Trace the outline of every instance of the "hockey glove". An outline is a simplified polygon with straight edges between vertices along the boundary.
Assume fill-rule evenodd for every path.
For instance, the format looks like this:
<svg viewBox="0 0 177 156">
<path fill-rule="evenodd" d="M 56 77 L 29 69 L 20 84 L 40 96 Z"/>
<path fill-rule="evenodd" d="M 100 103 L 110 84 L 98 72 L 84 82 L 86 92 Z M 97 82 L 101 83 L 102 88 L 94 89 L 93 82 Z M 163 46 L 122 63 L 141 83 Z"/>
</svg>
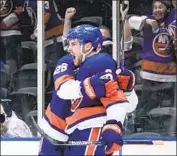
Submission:
<svg viewBox="0 0 177 156">
<path fill-rule="evenodd" d="M 123 145 L 122 135 L 122 131 L 123 131 L 122 125 L 121 123 L 116 121 L 117 120 L 109 120 L 109 122 L 108 120 L 104 126 L 103 125 L 102 134 L 102 140 L 107 146 L 105 150 L 105 154 L 112 154 L 117 151 L 121 150 Z"/>
<path fill-rule="evenodd" d="M 82 95 L 84 95 L 88 96 L 92 100 L 96 98 L 106 97 L 110 97 L 117 92 L 118 86 L 117 82 L 112 79 L 113 75 L 111 73 L 101 72 L 103 73 L 99 73 L 91 77 L 85 79 L 81 84 L 81 91 Z"/>
<path fill-rule="evenodd" d="M 116 70 L 117 77 L 118 81 L 118 84 L 121 90 L 123 90 L 125 92 L 131 92 L 133 90 L 135 83 L 135 77 L 133 72 L 125 68 L 123 69 L 120 68 Z"/>
</svg>

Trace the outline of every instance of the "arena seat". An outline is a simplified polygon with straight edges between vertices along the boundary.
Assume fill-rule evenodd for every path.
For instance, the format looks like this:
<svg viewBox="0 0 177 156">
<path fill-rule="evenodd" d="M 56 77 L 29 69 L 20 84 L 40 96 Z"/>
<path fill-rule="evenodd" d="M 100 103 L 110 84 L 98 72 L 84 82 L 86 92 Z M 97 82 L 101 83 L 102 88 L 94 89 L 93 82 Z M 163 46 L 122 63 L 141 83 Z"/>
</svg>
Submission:
<svg viewBox="0 0 177 156">
<path fill-rule="evenodd" d="M 144 116 L 141 120 L 141 125 L 143 132 L 146 131 L 148 131 L 158 133 L 162 135 L 160 136 L 175 136 L 176 134 L 176 108 L 172 107 L 158 107 L 160 108 L 155 108 L 151 110 L 147 113 L 147 116 Z"/>
<path fill-rule="evenodd" d="M 21 44 L 22 49 L 23 51 L 22 56 L 23 64 L 27 64 L 34 63 L 37 61 L 37 43 L 34 41 L 23 41 Z"/>
<path fill-rule="evenodd" d="M 12 99 L 12 106 L 14 111 L 16 112 L 17 116 L 23 120 L 28 124 L 28 120 L 26 118 L 26 114 L 33 110 L 37 110 L 37 87 L 25 87 L 27 88 L 22 88 L 18 90 L 13 92 L 9 94 L 10 99 Z"/>
<path fill-rule="evenodd" d="M 22 66 L 15 74 L 14 72 L 13 79 L 13 90 L 16 91 L 22 88 L 31 87 L 37 87 L 37 63 L 30 63 L 32 64 L 27 64 Z"/>
</svg>

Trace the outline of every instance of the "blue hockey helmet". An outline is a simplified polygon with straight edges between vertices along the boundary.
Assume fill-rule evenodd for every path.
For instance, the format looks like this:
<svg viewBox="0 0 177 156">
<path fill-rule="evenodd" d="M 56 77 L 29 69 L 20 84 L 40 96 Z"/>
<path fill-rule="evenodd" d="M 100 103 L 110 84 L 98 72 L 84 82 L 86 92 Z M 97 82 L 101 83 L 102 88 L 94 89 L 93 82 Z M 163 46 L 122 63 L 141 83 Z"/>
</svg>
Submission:
<svg viewBox="0 0 177 156">
<path fill-rule="evenodd" d="M 80 40 L 80 43 L 83 44 L 88 43 L 86 42 L 91 42 L 94 49 L 96 49 L 99 43 L 102 47 L 103 39 L 103 37 L 99 29 L 99 28 L 89 24 L 83 24 L 78 26 L 77 26 L 71 29 L 70 30 L 68 33 L 67 38 L 68 42 L 70 40 L 76 39 Z"/>
</svg>

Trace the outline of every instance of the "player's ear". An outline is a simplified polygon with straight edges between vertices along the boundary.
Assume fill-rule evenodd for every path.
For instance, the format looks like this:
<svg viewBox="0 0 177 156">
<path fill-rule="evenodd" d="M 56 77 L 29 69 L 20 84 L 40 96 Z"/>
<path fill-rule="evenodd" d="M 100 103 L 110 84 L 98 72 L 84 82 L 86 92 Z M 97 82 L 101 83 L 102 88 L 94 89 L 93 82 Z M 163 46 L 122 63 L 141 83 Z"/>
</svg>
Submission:
<svg viewBox="0 0 177 156">
<path fill-rule="evenodd" d="M 85 44 L 85 51 L 90 51 L 91 47 L 92 49 L 92 44 L 93 43 L 89 42 Z"/>
</svg>

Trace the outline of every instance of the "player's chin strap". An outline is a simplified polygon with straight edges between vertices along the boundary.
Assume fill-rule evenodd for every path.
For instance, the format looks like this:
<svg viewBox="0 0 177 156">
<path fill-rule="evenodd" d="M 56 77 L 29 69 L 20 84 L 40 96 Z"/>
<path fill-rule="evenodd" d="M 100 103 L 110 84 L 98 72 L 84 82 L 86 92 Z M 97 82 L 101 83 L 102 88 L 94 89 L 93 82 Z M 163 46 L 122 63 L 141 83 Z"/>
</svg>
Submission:
<svg viewBox="0 0 177 156">
<path fill-rule="evenodd" d="M 83 57 L 82 58 L 82 62 L 84 62 L 87 56 L 91 53 L 94 48 L 93 47 L 87 52 L 84 51 L 83 45 L 81 45 L 81 47 L 80 51 Z"/>
<path fill-rule="evenodd" d="M 84 51 L 83 46 L 82 44 L 81 47 L 81 51 L 80 49 L 82 56 L 83 54 L 82 61 L 83 62 L 84 62 L 87 56 L 93 51 L 94 47 L 92 45 L 92 48 L 87 52 Z M 101 50 L 101 48 L 97 50 L 96 53 L 93 54 L 95 54 L 99 53 Z"/>
<path fill-rule="evenodd" d="M 102 145 L 100 146 L 107 145 L 104 142 L 100 141 L 64 141 L 64 142 L 56 140 L 47 135 L 43 130 L 39 127 L 34 118 L 34 114 L 37 115 L 37 111 L 34 111 L 30 112 L 31 116 L 30 114 L 30 119 L 31 119 L 34 126 L 40 134 L 43 137 L 49 141 L 52 145 L 59 146 L 82 146 L 95 145 L 99 146 Z M 137 144 L 152 145 L 163 145 L 163 141 L 159 140 L 153 141 L 155 140 L 134 140 L 130 139 L 132 140 L 123 140 L 123 144 L 129 144 L 133 145 Z"/>
</svg>

